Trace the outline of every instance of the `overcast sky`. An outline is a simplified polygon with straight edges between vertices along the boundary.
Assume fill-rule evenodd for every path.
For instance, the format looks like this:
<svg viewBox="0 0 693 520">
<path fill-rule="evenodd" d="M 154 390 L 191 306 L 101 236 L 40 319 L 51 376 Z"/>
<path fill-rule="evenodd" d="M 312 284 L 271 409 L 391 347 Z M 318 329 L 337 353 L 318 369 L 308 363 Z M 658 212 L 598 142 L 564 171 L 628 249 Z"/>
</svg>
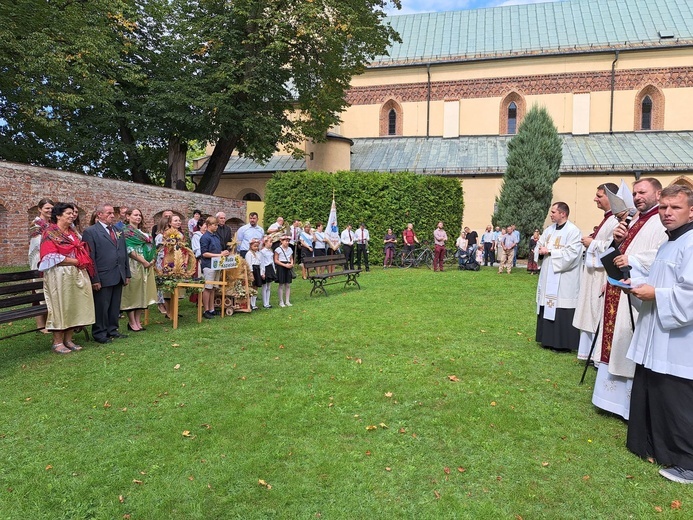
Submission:
<svg viewBox="0 0 693 520">
<path fill-rule="evenodd" d="M 430 12 L 451 11 L 489 7 L 546 2 L 555 0 L 401 0 L 402 8 L 401 10 L 392 9 L 387 12 L 392 15 L 401 14 L 408 14 Z"/>
</svg>

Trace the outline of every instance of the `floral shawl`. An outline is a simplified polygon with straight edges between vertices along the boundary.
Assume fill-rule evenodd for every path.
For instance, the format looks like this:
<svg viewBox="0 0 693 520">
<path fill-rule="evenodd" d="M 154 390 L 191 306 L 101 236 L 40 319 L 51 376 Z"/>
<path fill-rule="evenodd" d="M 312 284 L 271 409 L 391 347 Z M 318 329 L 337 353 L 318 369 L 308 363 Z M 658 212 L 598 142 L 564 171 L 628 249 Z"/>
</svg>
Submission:
<svg viewBox="0 0 693 520">
<path fill-rule="evenodd" d="M 86 269 L 91 277 L 95 276 L 95 271 L 93 262 L 89 254 L 88 247 L 86 243 L 82 241 L 72 229 L 64 232 L 55 224 L 51 224 L 44 230 L 40 250 L 40 256 L 42 260 L 44 256 L 52 253 L 61 255 L 65 257 L 74 258 L 78 260 L 77 268 Z"/>
<path fill-rule="evenodd" d="M 128 250 L 135 249 L 138 251 L 142 251 L 142 255 L 147 262 L 151 262 L 156 256 L 156 248 L 151 237 L 130 224 L 125 226 L 123 231 Z"/>
</svg>

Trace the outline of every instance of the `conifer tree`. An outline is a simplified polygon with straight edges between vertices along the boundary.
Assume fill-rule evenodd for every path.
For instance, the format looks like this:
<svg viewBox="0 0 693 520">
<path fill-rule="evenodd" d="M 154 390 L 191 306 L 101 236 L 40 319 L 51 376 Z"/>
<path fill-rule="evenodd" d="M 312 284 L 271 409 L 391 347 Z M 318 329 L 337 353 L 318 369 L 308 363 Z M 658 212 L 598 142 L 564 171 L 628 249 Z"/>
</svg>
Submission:
<svg viewBox="0 0 693 520">
<path fill-rule="evenodd" d="M 508 142 L 507 168 L 505 174 L 496 212 L 493 218 L 494 225 L 505 226 L 515 224 L 522 238 L 520 253 L 526 252 L 526 244 L 534 229 L 542 229 L 552 201 L 553 185 L 560 176 L 559 169 L 562 159 L 562 141 L 552 120 L 546 109 L 535 105 L 526 115 L 521 124 L 516 135 Z"/>
</svg>

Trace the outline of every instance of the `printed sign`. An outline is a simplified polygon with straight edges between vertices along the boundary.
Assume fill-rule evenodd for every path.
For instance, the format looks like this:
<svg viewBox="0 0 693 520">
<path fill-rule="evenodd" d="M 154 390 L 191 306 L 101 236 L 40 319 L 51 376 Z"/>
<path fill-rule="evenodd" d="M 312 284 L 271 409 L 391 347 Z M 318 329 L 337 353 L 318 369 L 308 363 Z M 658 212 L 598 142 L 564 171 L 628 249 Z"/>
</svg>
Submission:
<svg viewBox="0 0 693 520">
<path fill-rule="evenodd" d="M 236 257 L 235 255 L 231 255 L 226 257 L 215 257 L 211 258 L 211 269 L 216 270 L 232 269 L 237 267 Z"/>
</svg>

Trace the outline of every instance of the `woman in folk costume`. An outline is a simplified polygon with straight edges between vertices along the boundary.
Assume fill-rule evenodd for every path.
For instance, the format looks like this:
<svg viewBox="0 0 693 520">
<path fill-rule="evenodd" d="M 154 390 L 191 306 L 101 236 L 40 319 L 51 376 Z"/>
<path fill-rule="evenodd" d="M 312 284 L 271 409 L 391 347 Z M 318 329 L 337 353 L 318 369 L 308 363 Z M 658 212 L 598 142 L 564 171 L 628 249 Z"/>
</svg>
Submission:
<svg viewBox="0 0 693 520">
<path fill-rule="evenodd" d="M 157 302 L 157 294 L 154 267 L 156 263 L 156 249 L 152 237 L 142 230 L 143 215 L 139 209 L 133 208 L 127 211 L 125 215 L 128 222 L 123 230 L 127 248 L 131 273 L 130 283 L 123 288 L 121 303 L 121 311 L 127 312 L 128 318 L 128 330 L 135 332 L 144 331 L 141 322 L 142 311 L 152 304 Z"/>
<path fill-rule="evenodd" d="M 32 271 L 38 269 L 40 258 L 40 247 L 43 231 L 51 224 L 51 215 L 54 202 L 47 198 L 40 200 L 37 206 L 39 213 L 34 219 L 29 227 L 29 246 L 28 259 L 29 267 Z M 37 316 L 36 319 L 37 328 L 43 332 L 48 333 L 45 329 L 46 316 Z"/>
<path fill-rule="evenodd" d="M 582 257 L 583 247 L 581 241 L 582 233 L 568 218 L 570 209 L 565 202 L 556 202 L 551 206 L 550 217 L 553 224 L 546 229 L 539 239 L 535 251 L 535 260 L 540 264 L 540 274 L 538 282 L 536 298 L 537 304 L 537 318 L 536 339 L 543 347 L 558 351 L 577 351 L 579 342 L 579 331 L 572 324 L 578 297 L 580 274 L 580 261 Z"/>
<path fill-rule="evenodd" d="M 44 274 L 44 293 L 48 311 L 45 328 L 53 333 L 52 351 L 58 354 L 66 354 L 83 348 L 72 341 L 74 329 L 95 323 L 94 303 L 90 276 L 95 274 L 94 266 L 86 245 L 71 227 L 77 211 L 74 205 L 67 203 L 56 203 L 52 210 L 51 223 L 43 232 L 40 250 L 40 261 L 38 268 Z"/>
</svg>

